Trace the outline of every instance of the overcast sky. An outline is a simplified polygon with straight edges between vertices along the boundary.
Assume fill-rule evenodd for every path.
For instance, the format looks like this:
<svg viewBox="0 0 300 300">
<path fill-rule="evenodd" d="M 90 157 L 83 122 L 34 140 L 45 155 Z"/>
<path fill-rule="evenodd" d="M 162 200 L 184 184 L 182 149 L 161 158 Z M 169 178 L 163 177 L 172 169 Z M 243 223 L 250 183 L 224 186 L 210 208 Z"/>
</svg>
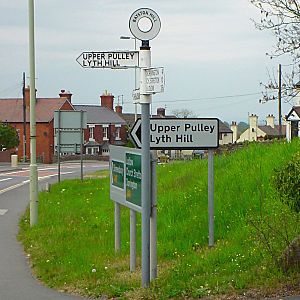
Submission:
<svg viewBox="0 0 300 300">
<path fill-rule="evenodd" d="M 259 12 L 246 0 L 191 0 L 187 1 L 155 0 L 148 1 L 132 0 L 54 0 L 48 1 L 42 0 L 35 3 L 36 49 L 36 85 L 38 97 L 57 97 L 61 88 L 73 92 L 73 104 L 99 104 L 99 97 L 106 89 L 113 94 L 117 103 L 117 95 L 124 95 L 123 107 L 125 112 L 134 112 L 131 93 L 134 86 L 134 70 L 82 69 L 75 59 L 84 51 L 134 50 L 134 40 L 120 40 L 121 35 L 131 35 L 127 24 L 131 15 L 137 8 L 148 7 L 157 12 L 161 19 L 162 27 L 158 36 L 150 42 L 152 53 L 152 66 L 165 68 L 166 80 L 165 92 L 153 96 L 153 112 L 158 107 L 165 107 L 170 115 L 172 110 L 186 108 L 192 110 L 199 117 L 216 117 L 229 122 L 234 121 L 247 120 L 248 113 L 256 113 L 262 123 L 268 113 L 278 116 L 277 103 L 272 101 L 266 104 L 259 104 L 261 88 L 259 83 L 268 81 L 267 69 L 276 76 L 277 63 L 286 63 L 284 59 L 271 60 L 264 54 L 271 51 L 275 41 L 271 33 L 258 31 L 250 19 L 259 19 Z M 28 50 L 28 1 L 20 0 L 2 1 L 0 7 L 0 98 L 11 97 L 21 97 L 22 71 L 29 75 Z M 283 115 L 290 110 L 292 104 L 283 104 Z"/>
</svg>

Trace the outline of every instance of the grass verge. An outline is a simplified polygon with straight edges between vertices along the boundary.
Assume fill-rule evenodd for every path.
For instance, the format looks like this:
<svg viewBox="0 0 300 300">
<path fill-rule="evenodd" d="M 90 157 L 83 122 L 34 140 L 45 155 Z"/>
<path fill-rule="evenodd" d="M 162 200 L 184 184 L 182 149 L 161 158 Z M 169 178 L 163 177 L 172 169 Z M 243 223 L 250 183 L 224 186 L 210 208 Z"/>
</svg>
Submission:
<svg viewBox="0 0 300 300">
<path fill-rule="evenodd" d="M 43 192 L 39 196 L 40 205 L 39 224 L 33 228 L 29 228 L 29 216 L 27 211 L 21 220 L 19 238 L 30 257 L 34 273 L 41 281 L 53 288 L 96 298 L 102 295 L 131 299 L 197 298 L 212 295 L 239 293 L 255 287 L 263 289 L 274 288 L 286 283 L 299 284 L 300 277 L 298 272 L 283 273 L 276 263 L 275 255 L 279 256 L 285 247 L 281 234 L 286 234 L 290 240 L 299 233 L 299 217 L 275 197 L 269 183 L 274 169 L 284 165 L 299 148 L 299 141 L 288 144 L 283 142 L 270 145 L 252 144 L 244 149 L 233 154 L 216 157 L 215 162 L 215 232 L 216 246 L 210 250 L 207 246 L 208 238 L 207 195 L 207 160 L 198 160 L 158 166 L 158 250 L 159 278 L 152 283 L 150 289 L 140 289 L 140 268 L 134 273 L 129 273 L 129 209 L 122 209 L 122 245 L 121 254 L 114 255 L 114 244 L 113 204 L 109 199 L 109 178 L 65 181 L 53 186 L 50 193 Z M 139 238 L 141 222 L 138 215 L 137 228 Z M 261 235 L 261 231 L 266 235 L 268 244 Z M 138 239 L 138 253 L 140 253 L 140 239 Z"/>
</svg>

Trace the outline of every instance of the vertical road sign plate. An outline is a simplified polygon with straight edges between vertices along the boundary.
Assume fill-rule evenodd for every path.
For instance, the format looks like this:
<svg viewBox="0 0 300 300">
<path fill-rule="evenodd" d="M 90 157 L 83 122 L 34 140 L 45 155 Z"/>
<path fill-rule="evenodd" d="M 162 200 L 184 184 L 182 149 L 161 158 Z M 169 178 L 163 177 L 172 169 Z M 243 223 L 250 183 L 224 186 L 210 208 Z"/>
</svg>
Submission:
<svg viewBox="0 0 300 300">
<path fill-rule="evenodd" d="M 126 153 L 126 201 L 136 205 L 141 206 L 141 178 L 142 174 L 141 165 L 141 155 L 133 153 Z"/>
<path fill-rule="evenodd" d="M 165 77 L 164 68 L 162 67 L 158 67 L 156 68 L 152 68 L 142 69 L 141 72 L 145 72 L 145 81 L 146 79 L 145 85 L 145 89 L 144 93 L 147 94 L 151 94 L 160 93 L 164 92 L 165 84 Z"/>
</svg>

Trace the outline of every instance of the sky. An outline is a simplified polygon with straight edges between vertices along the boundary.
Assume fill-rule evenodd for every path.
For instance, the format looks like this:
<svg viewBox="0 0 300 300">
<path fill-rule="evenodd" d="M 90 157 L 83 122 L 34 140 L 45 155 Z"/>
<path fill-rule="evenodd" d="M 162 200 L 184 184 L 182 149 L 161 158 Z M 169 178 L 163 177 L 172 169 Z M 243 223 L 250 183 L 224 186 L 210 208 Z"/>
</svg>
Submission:
<svg viewBox="0 0 300 300">
<path fill-rule="evenodd" d="M 164 67 L 166 83 L 165 92 L 152 95 L 152 113 L 159 107 L 165 107 L 168 115 L 175 110 L 186 109 L 191 110 L 198 117 L 217 117 L 224 121 L 248 121 L 248 114 L 257 114 L 262 125 L 268 113 L 274 114 L 278 123 L 278 105 L 275 100 L 264 104 L 259 103 L 262 90 L 260 82 L 268 82 L 268 72 L 277 76 L 277 64 L 282 63 L 284 72 L 289 58 L 270 59 L 265 52 L 271 52 L 276 40 L 270 32 L 256 30 L 252 19 L 259 20 L 259 11 L 251 5 L 249 0 L 191 0 L 187 1 L 155 0 L 84 0 L 41 0 L 35 2 L 35 25 L 36 79 L 37 97 L 57 97 L 62 88 L 73 93 L 72 102 L 76 104 L 99 104 L 100 96 L 106 90 L 114 95 L 116 105 L 119 97 L 124 112 L 135 112 L 131 94 L 134 87 L 134 70 L 89 69 L 83 68 L 76 62 L 76 58 L 84 51 L 101 51 L 134 50 L 134 40 L 121 40 L 120 36 L 131 36 L 128 24 L 131 14 L 138 8 L 147 7 L 152 9 L 159 15 L 162 25 L 158 36 L 150 42 L 153 67 Z M 27 83 L 29 85 L 28 20 L 28 1 L 20 0 L 1 1 L 0 2 L 0 98 L 22 97 L 22 73 L 26 71 Z M 294 102 L 282 104 L 283 115 L 288 113 Z"/>
</svg>

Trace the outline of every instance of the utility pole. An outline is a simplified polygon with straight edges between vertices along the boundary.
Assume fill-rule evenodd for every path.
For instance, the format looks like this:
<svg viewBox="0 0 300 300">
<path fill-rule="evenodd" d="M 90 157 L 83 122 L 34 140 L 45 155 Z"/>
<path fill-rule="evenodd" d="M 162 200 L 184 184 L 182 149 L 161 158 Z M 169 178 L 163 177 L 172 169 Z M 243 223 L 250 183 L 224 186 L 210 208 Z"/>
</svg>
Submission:
<svg viewBox="0 0 300 300">
<path fill-rule="evenodd" d="M 26 107 L 25 90 L 25 72 L 23 72 L 23 85 L 22 89 L 23 101 L 23 162 L 26 162 Z"/>
<path fill-rule="evenodd" d="M 278 67 L 278 104 L 279 122 L 279 134 L 280 138 L 282 134 L 282 122 L 281 109 L 281 105 L 282 87 L 282 77 L 281 64 L 279 64 Z"/>
<path fill-rule="evenodd" d="M 29 54 L 30 76 L 30 225 L 31 227 L 37 224 L 38 220 L 38 178 L 37 174 L 36 153 L 36 99 L 35 76 L 35 52 L 34 29 L 34 0 L 28 0 L 29 16 Z"/>
</svg>

